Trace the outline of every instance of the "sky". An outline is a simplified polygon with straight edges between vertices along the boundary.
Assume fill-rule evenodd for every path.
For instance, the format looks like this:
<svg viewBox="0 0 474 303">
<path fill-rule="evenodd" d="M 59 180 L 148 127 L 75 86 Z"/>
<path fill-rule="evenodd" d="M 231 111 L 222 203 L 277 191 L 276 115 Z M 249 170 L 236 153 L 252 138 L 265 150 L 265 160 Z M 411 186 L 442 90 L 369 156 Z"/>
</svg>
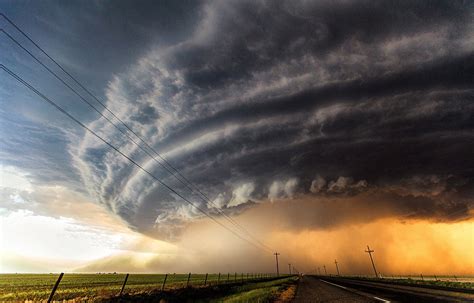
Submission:
<svg viewBox="0 0 474 303">
<path fill-rule="evenodd" d="M 105 271 L 149 272 L 228 271 L 274 271 L 274 251 L 280 252 L 282 264 L 291 263 L 307 273 L 325 265 L 332 270 L 336 258 L 345 274 L 370 274 L 372 270 L 365 249 L 369 244 L 382 273 L 474 274 L 474 193 L 474 4 L 469 1 L 138 1 L 52 1 L 0 0 L 0 10 L 82 84 L 82 88 L 4 18 L 0 15 L 0 62 L 105 140 L 101 141 L 9 75 L 4 69 L 0 70 L 0 272 Z M 163 159 L 173 167 L 163 168 Z M 47 70 L 56 73 L 63 83 Z"/>
</svg>

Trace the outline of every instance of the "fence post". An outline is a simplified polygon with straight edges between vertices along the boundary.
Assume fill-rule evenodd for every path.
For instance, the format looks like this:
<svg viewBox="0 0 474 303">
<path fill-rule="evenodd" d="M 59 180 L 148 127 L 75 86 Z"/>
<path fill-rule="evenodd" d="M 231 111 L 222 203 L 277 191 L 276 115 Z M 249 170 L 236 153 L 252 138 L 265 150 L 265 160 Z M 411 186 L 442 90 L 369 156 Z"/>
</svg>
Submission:
<svg viewBox="0 0 474 303">
<path fill-rule="evenodd" d="M 190 277 L 191 277 L 191 273 L 189 273 L 188 276 L 187 280 L 186 287 L 189 287 Z"/>
<path fill-rule="evenodd" d="M 220 281 L 220 277 L 221 275 L 219 271 L 218 276 L 217 285 L 219 285 Z"/>
<path fill-rule="evenodd" d="M 230 279 L 230 273 L 228 273 L 227 278 L 227 283 L 229 283 Z"/>
<path fill-rule="evenodd" d="M 47 302 L 49 303 L 51 302 L 56 291 L 62 278 L 64 274 L 65 273 L 60 273 L 60 274 L 52 290 L 48 300 Z"/>
<path fill-rule="evenodd" d="M 206 273 L 204 284 L 204 286 L 206 286 L 208 277 L 208 273 Z"/>
<path fill-rule="evenodd" d="M 129 276 L 128 272 L 125 277 L 125 279 L 122 286 L 119 296 L 121 296 L 123 292 Z"/>
<path fill-rule="evenodd" d="M 167 278 L 168 274 L 165 274 L 165 276 L 162 286 L 161 291 L 163 291 L 165 287 L 165 285 Z"/>
</svg>

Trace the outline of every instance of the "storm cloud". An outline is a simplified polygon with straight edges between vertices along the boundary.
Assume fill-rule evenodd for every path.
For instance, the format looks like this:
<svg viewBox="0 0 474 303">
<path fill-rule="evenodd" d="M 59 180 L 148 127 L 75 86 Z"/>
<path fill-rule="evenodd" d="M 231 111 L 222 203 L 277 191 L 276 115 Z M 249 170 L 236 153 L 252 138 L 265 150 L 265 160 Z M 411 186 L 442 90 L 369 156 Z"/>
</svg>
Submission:
<svg viewBox="0 0 474 303">
<path fill-rule="evenodd" d="M 214 202 L 210 204 L 192 193 L 145 153 L 125 138 L 105 120 L 94 117 L 88 126 L 106 136 L 136 161 L 196 204 L 214 214 L 217 207 L 230 214 L 242 212 L 260 203 L 279 203 L 283 200 L 293 200 L 295 213 L 305 209 L 313 215 L 321 211 L 310 207 L 311 201 L 326 201 L 327 219 L 343 205 L 371 205 L 360 209 L 379 208 L 368 219 L 391 216 L 405 220 L 416 218 L 439 221 L 452 221 L 470 218 L 474 199 L 474 21 L 472 4 L 464 1 L 205 1 L 192 8 L 196 15 L 179 14 L 188 28 L 179 30 L 179 38 L 158 43 L 150 37 L 150 46 L 123 69 L 114 73 L 105 90 L 106 105 Z M 203 217 L 200 213 L 87 133 L 69 148 L 73 167 L 97 201 L 124 220 L 133 229 L 155 237 L 169 240 L 178 238 L 188 223 Z M 298 220 L 298 228 L 325 227 L 321 220 L 307 214 L 308 220 Z M 146 14 L 138 23 L 149 25 L 154 14 Z"/>
<path fill-rule="evenodd" d="M 473 166 L 473 109 L 474 35 L 471 9 L 460 2 L 316 2 L 241 2 L 223 1 L 202 4 L 202 18 L 191 36 L 177 44 L 152 50 L 111 81 L 107 90 L 108 106 L 147 137 L 159 151 L 222 208 L 235 206 L 248 201 L 262 202 L 279 198 L 292 198 L 295 194 L 316 196 L 321 190 L 324 195 L 358 194 L 372 188 L 389 203 L 407 213 L 423 211 L 426 218 L 442 216 L 458 209 L 458 215 L 466 216 L 472 204 Z M 102 200 L 136 229 L 151 232 L 162 227 L 175 229 L 200 214 L 107 151 L 106 170 L 88 161 L 90 138 L 85 136 L 79 156 L 91 173 L 82 175 L 86 180 L 92 178 Z M 132 146 L 124 144 L 124 148 L 129 149 L 149 167 L 176 187 L 180 185 Z M 428 196 L 411 193 L 454 178 L 463 180 Z M 91 124 L 96 129 L 114 130 L 101 120 Z M 327 180 L 323 187 L 316 175 Z"/>
</svg>

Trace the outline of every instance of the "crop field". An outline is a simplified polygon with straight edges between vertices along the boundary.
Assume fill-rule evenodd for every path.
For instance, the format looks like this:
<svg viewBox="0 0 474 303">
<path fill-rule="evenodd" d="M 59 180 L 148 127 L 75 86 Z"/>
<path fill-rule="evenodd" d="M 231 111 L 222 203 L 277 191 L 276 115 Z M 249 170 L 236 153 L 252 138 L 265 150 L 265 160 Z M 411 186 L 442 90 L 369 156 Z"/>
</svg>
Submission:
<svg viewBox="0 0 474 303">
<path fill-rule="evenodd" d="M 70 274 L 66 273 L 62 279 L 54 296 L 54 300 L 64 300 L 82 298 L 91 299 L 97 297 L 111 296 L 119 294 L 125 278 L 125 274 Z M 58 274 L 0 274 L 0 301 L 18 301 L 31 300 L 38 301 L 48 299 L 52 289 L 58 277 Z M 165 276 L 162 274 L 130 274 L 123 292 L 131 294 L 157 289 L 161 289 Z M 184 288 L 187 283 L 188 274 L 171 274 L 167 276 L 165 289 Z M 247 274 L 228 274 L 227 273 L 220 276 L 220 284 L 237 282 L 247 281 Z M 198 287 L 204 286 L 205 278 L 205 274 L 192 274 L 189 282 L 189 286 Z M 208 274 L 206 285 L 216 285 L 218 280 L 218 274 Z"/>
</svg>

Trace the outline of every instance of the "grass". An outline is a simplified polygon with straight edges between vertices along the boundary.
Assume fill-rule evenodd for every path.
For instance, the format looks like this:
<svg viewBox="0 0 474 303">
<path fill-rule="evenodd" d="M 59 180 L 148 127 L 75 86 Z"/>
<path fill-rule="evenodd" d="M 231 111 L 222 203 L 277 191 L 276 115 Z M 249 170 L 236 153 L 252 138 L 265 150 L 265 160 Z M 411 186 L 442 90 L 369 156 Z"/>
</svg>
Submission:
<svg viewBox="0 0 474 303">
<path fill-rule="evenodd" d="M 280 287 L 275 286 L 273 287 L 261 288 L 252 290 L 237 294 L 225 297 L 214 301 L 215 302 L 224 302 L 228 303 L 243 302 L 269 302 L 277 293 Z"/>
<path fill-rule="evenodd" d="M 105 297 L 98 302 L 118 303 L 129 302 L 166 302 L 170 303 L 187 302 L 205 303 L 228 302 L 281 302 L 290 302 L 294 295 L 296 288 L 297 277 L 288 277 L 272 278 L 265 280 L 253 281 L 249 281 L 243 284 L 237 283 L 215 285 L 210 287 L 187 288 L 171 289 L 164 292 L 157 291 L 145 292 L 132 295 Z"/>
<path fill-rule="evenodd" d="M 54 300 L 65 300 L 81 298 L 89 300 L 94 300 L 93 298 L 117 295 L 119 293 L 125 278 L 125 274 L 70 274 L 66 273 L 63 278 L 54 296 Z M 20 301 L 31 300 L 38 301 L 48 299 L 52 288 L 58 278 L 58 274 L 0 274 L 0 302 L 9 301 Z M 165 275 L 149 274 L 131 274 L 128 279 L 124 292 L 132 294 L 161 289 Z M 166 289 L 173 289 L 185 287 L 188 276 L 187 274 L 172 274 L 167 276 Z M 205 274 L 192 274 L 190 281 L 190 285 L 194 287 L 200 287 L 204 286 Z M 209 274 L 206 285 L 217 285 L 218 275 L 215 274 Z M 227 282 L 227 274 L 221 276 L 220 281 L 221 284 Z M 229 276 L 229 283 L 234 282 L 235 278 L 234 273 Z M 237 281 L 241 281 L 242 275 L 237 274 Z"/>
<path fill-rule="evenodd" d="M 237 287 L 233 289 L 234 293 L 230 295 L 209 301 L 212 302 L 223 302 L 227 303 L 244 302 L 273 302 L 283 294 L 286 290 L 295 285 L 297 281 L 297 277 L 290 277 L 288 278 L 271 281 L 258 283 L 245 285 L 241 287 Z M 292 296 L 286 296 L 285 301 L 289 302 L 292 298 Z"/>
</svg>

